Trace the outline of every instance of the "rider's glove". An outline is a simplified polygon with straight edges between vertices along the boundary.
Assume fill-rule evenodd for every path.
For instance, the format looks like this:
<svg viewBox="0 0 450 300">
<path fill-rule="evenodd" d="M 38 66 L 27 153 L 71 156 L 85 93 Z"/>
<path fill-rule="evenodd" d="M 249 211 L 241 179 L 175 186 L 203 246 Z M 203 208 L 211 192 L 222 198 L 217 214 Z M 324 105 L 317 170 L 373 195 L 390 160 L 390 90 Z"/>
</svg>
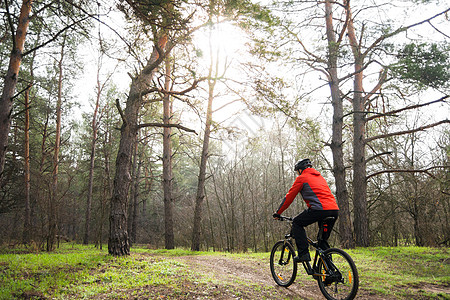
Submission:
<svg viewBox="0 0 450 300">
<path fill-rule="evenodd" d="M 282 216 L 277 213 L 274 213 L 273 216 L 274 219 L 278 219 Z"/>
</svg>

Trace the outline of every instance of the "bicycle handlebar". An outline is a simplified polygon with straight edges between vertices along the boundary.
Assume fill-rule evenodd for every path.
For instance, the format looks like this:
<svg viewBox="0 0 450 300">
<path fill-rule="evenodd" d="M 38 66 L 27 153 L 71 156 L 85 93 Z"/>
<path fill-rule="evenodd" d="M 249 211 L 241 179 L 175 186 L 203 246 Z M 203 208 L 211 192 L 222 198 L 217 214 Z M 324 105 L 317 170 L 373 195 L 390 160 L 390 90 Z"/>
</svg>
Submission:
<svg viewBox="0 0 450 300">
<path fill-rule="evenodd" d="M 284 220 L 289 221 L 293 221 L 293 218 L 292 217 L 288 217 L 280 215 L 278 220 L 281 221 L 286 221 Z"/>
</svg>

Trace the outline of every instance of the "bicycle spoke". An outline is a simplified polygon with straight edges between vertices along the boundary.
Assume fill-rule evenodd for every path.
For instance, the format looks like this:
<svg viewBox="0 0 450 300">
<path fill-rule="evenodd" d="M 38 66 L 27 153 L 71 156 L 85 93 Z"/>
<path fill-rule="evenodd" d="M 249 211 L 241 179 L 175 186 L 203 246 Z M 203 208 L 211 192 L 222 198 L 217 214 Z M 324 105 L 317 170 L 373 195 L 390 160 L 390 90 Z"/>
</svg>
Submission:
<svg viewBox="0 0 450 300">
<path fill-rule="evenodd" d="M 338 299 L 344 299 L 349 300 L 355 298 L 359 283 L 356 267 L 348 254 L 341 250 L 337 249 L 331 249 L 326 251 L 327 258 L 325 263 L 322 261 L 319 265 L 319 272 L 324 275 L 319 277 L 318 281 L 319 287 L 326 298 L 331 300 Z"/>
<path fill-rule="evenodd" d="M 295 279 L 297 270 L 297 266 L 293 259 L 294 251 L 290 245 L 291 244 L 285 244 L 282 240 L 281 242 L 276 243 L 271 252 L 270 264 L 272 275 L 276 283 L 281 286 L 289 286 Z"/>
</svg>

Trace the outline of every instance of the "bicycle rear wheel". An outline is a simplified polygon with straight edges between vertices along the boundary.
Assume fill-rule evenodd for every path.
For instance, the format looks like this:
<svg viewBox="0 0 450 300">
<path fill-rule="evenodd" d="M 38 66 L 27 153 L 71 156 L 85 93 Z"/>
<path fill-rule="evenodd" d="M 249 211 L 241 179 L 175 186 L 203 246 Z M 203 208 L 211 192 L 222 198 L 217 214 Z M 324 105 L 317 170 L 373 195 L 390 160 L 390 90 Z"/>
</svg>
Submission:
<svg viewBox="0 0 450 300">
<path fill-rule="evenodd" d="M 292 246 L 289 242 L 282 241 L 278 241 L 273 247 L 271 252 L 270 259 L 270 267 L 272 275 L 276 283 L 281 286 L 286 287 L 290 286 L 294 281 L 296 277 L 297 273 L 297 264 L 294 260 L 295 252 Z"/>
<path fill-rule="evenodd" d="M 324 253 L 325 259 L 327 260 L 326 265 L 321 257 L 319 261 L 318 266 L 318 273 L 324 275 L 317 277 L 319 287 L 323 295 L 329 300 L 351 300 L 355 298 L 359 285 L 359 278 L 356 266 L 351 257 L 343 250 L 334 248 L 329 248 Z"/>
</svg>

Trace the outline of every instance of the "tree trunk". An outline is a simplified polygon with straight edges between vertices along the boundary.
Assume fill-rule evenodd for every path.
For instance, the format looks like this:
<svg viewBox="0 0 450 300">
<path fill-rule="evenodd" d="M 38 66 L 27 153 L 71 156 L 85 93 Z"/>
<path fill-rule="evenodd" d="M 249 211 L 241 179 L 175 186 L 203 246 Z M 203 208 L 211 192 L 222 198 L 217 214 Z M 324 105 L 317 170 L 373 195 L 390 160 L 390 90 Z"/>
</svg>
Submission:
<svg viewBox="0 0 450 300">
<path fill-rule="evenodd" d="M 164 202 L 165 230 L 165 249 L 174 249 L 173 215 L 172 179 L 172 164 L 171 127 L 164 127 L 163 132 L 163 180 Z M 169 126 L 172 115 L 171 106 L 171 97 L 167 92 L 163 99 L 163 123 Z M 166 91 L 170 91 L 171 79 L 171 69 L 168 57 L 166 60 L 165 86 L 164 87 Z"/>
<path fill-rule="evenodd" d="M 137 77 L 133 78 L 131 83 L 130 90 L 127 100 L 125 111 L 121 111 L 123 122 L 121 129 L 121 135 L 118 152 L 116 160 L 116 171 L 113 186 L 113 194 L 111 199 L 110 220 L 110 227 L 108 245 L 108 250 L 109 254 L 116 256 L 130 255 L 130 249 L 127 225 L 127 217 L 128 195 L 131 179 L 130 170 L 131 170 L 133 147 L 136 141 L 136 137 L 138 129 L 138 116 L 142 102 L 142 92 L 148 88 L 156 71 L 157 66 L 161 63 L 162 59 L 159 55 L 155 46 L 152 54 L 146 66 Z M 167 41 L 167 37 L 163 37 L 159 43 L 160 48 L 164 48 Z"/>
<path fill-rule="evenodd" d="M 210 234 L 210 243 L 211 243 L 213 248 L 213 252 L 216 251 L 216 245 L 215 232 L 212 220 L 213 219 L 213 215 L 210 208 L 209 201 L 207 196 L 205 196 L 207 209 L 208 211 L 209 226 Z M 209 247 L 206 249 L 209 250 Z"/>
<path fill-rule="evenodd" d="M 131 190 L 131 196 L 132 201 L 130 201 L 129 210 L 130 208 L 128 224 L 128 229 L 130 233 L 130 237 L 131 243 L 136 243 L 137 219 L 137 211 L 139 192 L 139 185 L 140 169 L 141 163 L 138 156 L 138 144 L 136 142 L 133 157 L 133 167 L 132 171 L 133 177 L 132 176 L 133 184 Z"/>
<path fill-rule="evenodd" d="M 104 170 L 103 183 L 102 181 L 103 188 L 101 201 L 100 216 L 97 238 L 97 243 L 102 250 L 103 244 L 103 227 L 104 221 L 106 214 L 107 208 L 106 210 L 107 204 L 113 193 L 113 182 L 111 178 L 110 165 L 110 154 L 108 149 L 112 148 L 111 147 L 112 134 L 111 132 L 112 127 L 106 128 L 106 132 L 104 140 L 103 140 Z M 108 116 L 105 118 L 109 119 Z M 106 112 L 108 115 L 110 114 Z"/>
<path fill-rule="evenodd" d="M 58 83 L 58 90 L 56 110 L 56 124 L 55 141 L 53 162 L 52 185 L 51 196 L 49 199 L 49 226 L 47 246 L 47 251 L 52 251 L 54 246 L 55 241 L 58 229 L 57 226 L 58 183 L 59 157 L 61 141 L 61 133 L 62 97 L 62 91 L 63 69 L 64 51 L 65 49 L 66 35 L 64 35 L 63 41 L 61 46 L 60 59 L 58 63 L 59 74 Z"/>
<path fill-rule="evenodd" d="M 367 188 L 366 172 L 365 149 L 365 144 L 364 140 L 365 134 L 365 117 L 363 111 L 364 107 L 363 98 L 360 93 L 356 92 L 353 101 L 354 116 L 353 121 L 354 134 L 353 147 L 353 185 L 354 207 L 354 228 L 356 239 L 356 245 L 359 246 L 365 247 L 369 246 L 368 221 L 366 192 Z M 356 90 L 357 81 L 355 81 L 355 92 Z"/>
<path fill-rule="evenodd" d="M 30 140 L 29 131 L 30 127 L 29 98 L 29 94 L 30 88 L 28 88 L 25 93 L 25 123 L 24 134 L 25 138 L 24 142 L 25 146 L 24 157 L 24 168 L 25 190 L 25 210 L 24 217 L 23 240 L 24 244 L 29 244 L 31 240 L 31 216 L 30 193 L 31 188 L 30 181 Z"/>
<path fill-rule="evenodd" d="M 83 244 L 87 245 L 89 243 L 90 229 L 91 210 L 93 189 L 95 160 L 96 150 L 97 135 L 98 127 L 97 117 L 100 101 L 101 93 L 100 78 L 99 80 L 100 70 L 100 66 L 98 66 L 97 75 L 97 97 L 91 124 L 92 132 L 91 148 L 90 161 L 89 171 L 88 186 L 88 192 L 86 205 L 85 224 L 85 231 L 83 240 Z"/>
<path fill-rule="evenodd" d="M 134 185 L 133 204 L 132 222 L 131 239 L 133 243 L 136 243 L 137 237 L 137 229 L 138 213 L 139 193 L 140 172 L 141 170 L 141 161 L 139 160 L 137 167 L 135 181 Z"/>
<path fill-rule="evenodd" d="M 131 87 L 131 91 L 128 97 L 124 114 L 125 119 L 121 128 L 121 137 L 116 162 L 116 171 L 113 186 L 113 193 L 111 201 L 110 218 L 110 229 L 108 245 L 109 254 L 116 256 L 130 255 L 130 249 L 127 224 L 128 193 L 131 180 L 131 163 L 134 143 L 136 142 L 137 124 L 137 119 L 141 103 L 141 99 L 139 84 L 139 77 L 132 80 Z"/>
<path fill-rule="evenodd" d="M 4 85 L 0 101 L 0 183 L 1 183 L 3 176 L 5 160 L 8 142 L 8 137 L 11 125 L 11 116 L 14 92 L 17 84 L 19 71 L 27 32 L 30 20 L 29 16 L 32 4 L 32 0 L 23 0 L 20 12 L 19 21 L 13 42 L 13 46 L 10 58 L 9 65 L 4 81 Z M 14 31 L 12 27 L 11 29 L 12 33 Z"/>
<path fill-rule="evenodd" d="M 201 158 L 199 174 L 198 179 L 198 184 L 195 205 L 193 225 L 192 244 L 191 249 L 194 251 L 199 251 L 200 249 L 201 226 L 202 214 L 202 207 L 205 196 L 206 169 L 208 157 L 209 157 L 208 152 L 211 129 L 212 119 L 212 105 L 214 97 L 214 90 L 216 82 L 217 82 L 216 78 L 217 76 L 213 79 L 211 76 L 212 72 L 212 58 L 209 73 L 208 85 L 209 89 L 207 111 L 205 128 Z M 216 75 L 217 75 L 217 67 L 216 69 Z"/>
<path fill-rule="evenodd" d="M 28 244 L 31 242 L 32 230 L 32 216 L 31 193 L 31 178 L 30 155 L 30 101 L 29 96 L 32 84 L 30 84 L 25 93 L 25 102 L 24 106 L 25 110 L 24 142 L 25 146 L 24 157 L 24 167 L 25 189 L 25 211 L 24 218 L 23 241 L 24 244 Z M 30 70 L 30 74 L 31 82 L 35 81 L 34 80 L 34 64 L 36 55 L 36 51 L 35 51 L 31 60 Z M 35 198 L 39 199 L 39 195 Z"/>
<path fill-rule="evenodd" d="M 42 129 L 41 130 L 42 140 L 40 146 L 40 154 L 41 158 L 39 164 L 39 169 L 38 176 L 41 178 L 47 178 L 46 174 L 47 172 L 46 168 L 48 157 L 49 152 L 47 149 L 47 140 L 49 136 L 49 126 L 51 110 L 47 104 L 45 111 L 45 121 L 41 125 Z M 49 187 L 50 183 L 45 180 L 38 181 L 38 187 L 35 195 L 37 207 L 39 207 L 40 202 L 45 207 L 44 203 L 46 199 L 50 197 Z M 40 222 L 40 230 L 42 235 L 44 236 L 45 229 L 45 225 L 46 221 L 42 219 L 45 217 L 42 215 Z M 43 245 L 45 241 L 43 240 L 38 242 Z"/>
<path fill-rule="evenodd" d="M 333 158 L 333 173 L 335 178 L 337 203 L 340 209 L 338 227 L 339 225 L 340 241 L 343 248 L 354 248 L 355 245 L 353 237 L 349 203 L 349 198 L 346 183 L 346 178 L 344 161 L 342 132 L 343 130 L 343 104 L 339 90 L 339 82 L 337 72 L 337 65 L 338 49 L 339 45 L 337 44 L 333 26 L 332 11 L 332 2 L 328 0 L 325 2 L 326 8 L 326 27 L 329 50 L 328 65 L 329 79 L 329 83 L 331 94 L 333 110 L 332 139 L 331 147 Z"/>
<path fill-rule="evenodd" d="M 346 7 L 348 26 L 347 32 L 354 58 L 354 67 L 355 73 L 354 77 L 353 114 L 353 178 L 354 217 L 354 229 L 356 240 L 356 245 L 364 247 L 369 245 L 368 223 L 366 191 L 367 189 L 366 168 L 365 149 L 365 100 L 363 86 L 363 62 L 364 58 L 357 40 L 352 18 L 351 10 L 349 4 Z"/>
</svg>

